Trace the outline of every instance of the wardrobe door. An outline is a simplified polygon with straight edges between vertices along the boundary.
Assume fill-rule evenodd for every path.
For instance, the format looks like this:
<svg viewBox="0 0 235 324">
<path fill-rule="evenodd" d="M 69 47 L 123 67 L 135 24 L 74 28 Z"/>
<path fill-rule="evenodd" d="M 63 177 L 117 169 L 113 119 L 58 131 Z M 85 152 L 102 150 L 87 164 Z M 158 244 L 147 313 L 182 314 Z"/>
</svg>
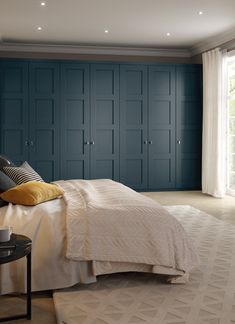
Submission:
<svg viewBox="0 0 235 324">
<path fill-rule="evenodd" d="M 175 187 L 175 66 L 166 66 L 162 65 L 160 66 L 149 66 L 149 114 L 148 118 L 149 128 L 149 146 L 148 144 L 149 152 L 149 189 L 169 189 Z"/>
<path fill-rule="evenodd" d="M 89 178 L 89 163 L 90 121 L 89 85 L 89 64 L 67 63 L 61 64 L 61 96 L 62 106 L 61 115 L 62 119 L 61 136 L 61 174 L 63 179 L 84 179 Z"/>
<path fill-rule="evenodd" d="M 0 64 L 0 120 L 1 142 L 0 153 L 5 155 L 19 165 L 24 161 L 28 159 L 28 65 L 26 62 L 14 61 L 10 61 L 3 60 Z"/>
<path fill-rule="evenodd" d="M 147 125 L 147 67 L 143 65 L 122 65 L 120 68 L 120 181 L 126 185 L 135 189 L 147 189 L 147 156 L 148 148 Z"/>
<path fill-rule="evenodd" d="M 29 84 L 30 96 L 30 123 L 29 127 L 30 131 L 30 161 L 33 166 L 39 173 L 45 181 L 50 181 L 60 179 L 59 169 L 60 153 L 60 109 L 59 96 L 60 92 L 59 77 L 59 66 L 57 63 L 43 62 L 34 62 L 30 64 L 30 80 Z"/>
<path fill-rule="evenodd" d="M 176 76 L 177 84 L 177 156 L 177 188 L 182 189 L 201 189 L 201 162 L 202 140 L 202 79 L 201 66 L 192 66 L 181 66 L 177 67 L 177 72 Z"/>
<path fill-rule="evenodd" d="M 110 64 L 95 64 L 91 66 L 91 136 L 90 140 L 91 160 L 91 179 L 100 178 L 106 178 L 115 180 L 119 180 L 119 66 Z"/>
</svg>

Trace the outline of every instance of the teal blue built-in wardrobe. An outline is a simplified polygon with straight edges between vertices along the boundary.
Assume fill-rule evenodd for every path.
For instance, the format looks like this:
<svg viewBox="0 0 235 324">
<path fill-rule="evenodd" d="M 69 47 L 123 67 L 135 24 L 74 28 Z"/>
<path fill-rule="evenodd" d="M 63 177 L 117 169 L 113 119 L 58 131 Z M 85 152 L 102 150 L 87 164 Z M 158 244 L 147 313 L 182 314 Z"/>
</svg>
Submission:
<svg viewBox="0 0 235 324">
<path fill-rule="evenodd" d="M 202 121 L 202 78 L 200 65 L 109 63 L 69 61 L 5 60 L 0 60 L 0 124 L 1 128 L 0 153 L 10 157 L 17 165 L 26 160 L 35 168 L 46 181 L 61 179 L 86 179 L 107 178 L 119 181 L 137 190 L 158 190 L 199 189 L 201 184 L 201 143 Z"/>
</svg>

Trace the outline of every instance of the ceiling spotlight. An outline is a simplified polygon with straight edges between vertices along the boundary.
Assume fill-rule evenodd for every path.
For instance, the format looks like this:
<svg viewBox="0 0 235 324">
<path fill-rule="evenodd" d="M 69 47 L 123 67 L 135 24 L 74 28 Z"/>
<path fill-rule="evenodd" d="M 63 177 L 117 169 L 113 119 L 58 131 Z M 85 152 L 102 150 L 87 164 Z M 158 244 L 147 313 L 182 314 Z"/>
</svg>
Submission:
<svg viewBox="0 0 235 324">
<path fill-rule="evenodd" d="M 105 33 L 109 33 L 109 31 L 107 30 L 105 30 Z"/>
<path fill-rule="evenodd" d="M 199 15 L 203 15 L 203 11 L 199 11 L 198 13 Z"/>
<path fill-rule="evenodd" d="M 168 32 L 168 33 L 165 35 L 169 37 L 170 36 L 172 35 Z"/>
<path fill-rule="evenodd" d="M 37 30 L 40 31 L 42 30 L 42 27 L 38 26 L 40 27 L 37 27 Z"/>
<path fill-rule="evenodd" d="M 47 4 L 45 2 L 41 2 L 41 6 L 45 6 Z"/>
</svg>

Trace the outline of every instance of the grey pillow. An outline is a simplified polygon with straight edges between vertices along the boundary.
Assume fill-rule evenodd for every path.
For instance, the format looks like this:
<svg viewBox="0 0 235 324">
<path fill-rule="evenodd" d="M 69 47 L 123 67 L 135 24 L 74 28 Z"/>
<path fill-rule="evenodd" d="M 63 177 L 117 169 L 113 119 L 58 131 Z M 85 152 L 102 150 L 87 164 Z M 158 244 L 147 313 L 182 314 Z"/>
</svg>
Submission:
<svg viewBox="0 0 235 324">
<path fill-rule="evenodd" d="M 8 202 L 5 201 L 0 198 L 0 208 L 4 206 L 8 205 Z"/>
<path fill-rule="evenodd" d="M 5 156 L 1 155 L 0 156 L 0 170 L 3 171 L 3 167 L 8 166 L 14 166 L 14 163 Z"/>
<path fill-rule="evenodd" d="M 1 171 L 0 172 L 0 193 L 1 193 L 10 189 L 11 188 L 16 186 L 15 182 L 6 175 L 6 174 Z"/>
</svg>

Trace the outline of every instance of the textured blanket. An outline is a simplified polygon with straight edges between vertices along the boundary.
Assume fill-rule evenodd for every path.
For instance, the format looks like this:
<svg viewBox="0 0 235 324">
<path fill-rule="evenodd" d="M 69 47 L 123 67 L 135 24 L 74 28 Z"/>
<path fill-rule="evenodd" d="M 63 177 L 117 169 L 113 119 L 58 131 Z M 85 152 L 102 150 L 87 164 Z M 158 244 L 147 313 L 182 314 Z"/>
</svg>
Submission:
<svg viewBox="0 0 235 324">
<path fill-rule="evenodd" d="M 81 180 L 57 181 L 58 184 L 64 188 L 65 192 L 64 196 L 67 207 L 67 250 L 66 254 L 69 259 L 76 260 L 84 260 L 138 263 L 151 265 L 156 268 L 158 273 L 163 273 L 175 275 L 185 275 L 193 268 L 198 265 L 198 257 L 192 243 L 180 223 L 161 206 L 151 199 L 144 196 L 121 184 L 110 180 L 103 179 L 101 180 Z"/>
</svg>

